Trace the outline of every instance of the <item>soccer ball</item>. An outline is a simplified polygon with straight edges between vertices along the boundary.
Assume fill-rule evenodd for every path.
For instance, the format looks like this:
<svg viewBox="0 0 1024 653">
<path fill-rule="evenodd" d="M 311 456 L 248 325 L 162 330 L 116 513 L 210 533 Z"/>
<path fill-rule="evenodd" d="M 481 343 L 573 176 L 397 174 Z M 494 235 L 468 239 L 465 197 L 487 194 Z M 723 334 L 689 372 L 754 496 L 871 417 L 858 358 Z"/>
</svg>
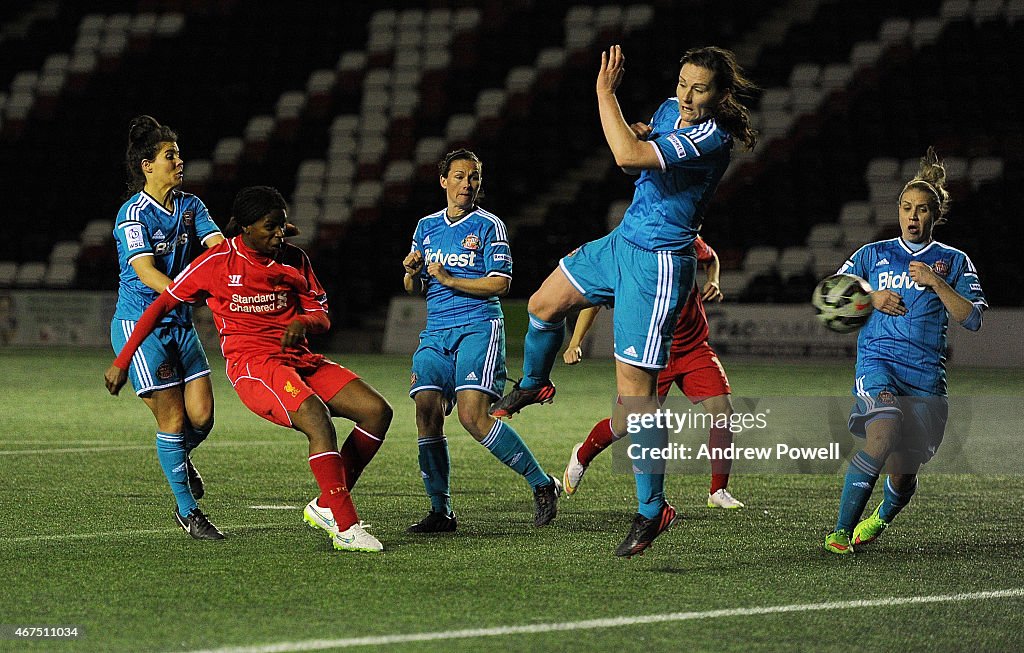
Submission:
<svg viewBox="0 0 1024 653">
<path fill-rule="evenodd" d="M 849 274 L 836 274 L 823 279 L 815 288 L 812 298 L 812 304 L 816 309 L 818 318 L 826 328 L 838 333 L 849 333 L 857 330 L 863 326 L 869 318 L 873 310 L 870 295 L 872 288 L 863 278 Z"/>
</svg>

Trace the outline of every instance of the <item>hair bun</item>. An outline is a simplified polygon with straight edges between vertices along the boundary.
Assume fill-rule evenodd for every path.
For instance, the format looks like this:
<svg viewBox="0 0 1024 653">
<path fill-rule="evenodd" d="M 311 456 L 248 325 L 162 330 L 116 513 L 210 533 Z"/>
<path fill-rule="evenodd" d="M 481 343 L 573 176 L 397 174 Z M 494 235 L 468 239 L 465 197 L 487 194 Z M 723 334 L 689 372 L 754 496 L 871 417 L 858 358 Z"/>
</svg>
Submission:
<svg viewBox="0 0 1024 653">
<path fill-rule="evenodd" d="M 130 122 L 129 131 L 129 140 L 132 142 L 137 142 L 142 140 L 151 132 L 160 128 L 159 122 L 154 118 L 148 115 L 142 115 L 135 118 Z"/>
<path fill-rule="evenodd" d="M 946 180 L 946 172 L 943 163 L 939 158 L 933 146 L 930 146 L 927 151 L 924 157 L 921 158 L 917 177 L 931 184 L 937 188 L 943 188 Z"/>
</svg>

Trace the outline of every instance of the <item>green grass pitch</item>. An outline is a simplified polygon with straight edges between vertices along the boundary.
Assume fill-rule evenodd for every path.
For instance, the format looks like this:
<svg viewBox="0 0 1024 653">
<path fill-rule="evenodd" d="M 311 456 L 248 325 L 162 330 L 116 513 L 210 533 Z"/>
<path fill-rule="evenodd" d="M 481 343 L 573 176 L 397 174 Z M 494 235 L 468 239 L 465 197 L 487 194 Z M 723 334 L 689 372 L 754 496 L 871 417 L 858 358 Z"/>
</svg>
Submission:
<svg viewBox="0 0 1024 653">
<path fill-rule="evenodd" d="M 548 528 L 532 528 L 532 497 L 525 482 L 498 463 L 450 418 L 447 427 L 453 463 L 453 496 L 460 523 L 458 534 L 426 537 L 403 532 L 428 509 L 417 467 L 413 405 L 406 395 L 409 373 L 405 357 L 337 356 L 387 396 L 397 411 L 387 442 L 354 491 L 355 504 L 387 549 L 383 555 L 335 553 L 326 537 L 302 524 L 301 507 L 317 492 L 306 461 L 306 438 L 250 415 L 226 383 L 220 358 L 212 357 L 218 420 L 213 434 L 194 457 L 208 484 L 203 507 L 230 538 L 220 543 L 195 542 L 172 522 L 172 501 L 155 459 L 153 417 L 128 389 L 118 398 L 107 396 L 102 383 L 108 352 L 6 350 L 0 355 L 6 391 L 0 395 L 0 543 L 4 586 L 0 594 L 0 625 L 80 625 L 84 634 L 74 641 L 0 640 L 0 650 L 65 651 L 318 650 L 310 641 L 432 633 L 639 616 L 897 597 L 935 596 L 1024 587 L 1020 534 L 1024 531 L 1024 477 L 926 475 L 911 506 L 880 540 L 851 559 L 830 557 L 821 550 L 822 538 L 833 522 L 841 483 L 840 475 L 735 476 L 730 487 L 749 508 L 729 513 L 705 509 L 707 476 L 669 476 L 666 492 L 685 518 L 642 557 L 622 561 L 611 556 L 635 509 L 632 478 L 612 472 L 610 456 L 594 463 L 579 494 L 561 502 L 557 520 Z M 1019 593 L 1004 598 L 760 614 L 725 613 L 687 620 L 359 646 L 351 650 L 535 651 L 700 650 L 1006 650 L 1019 647 L 1024 600 Z M 558 397 L 553 405 L 531 408 L 512 421 L 550 473 L 560 476 L 570 449 L 611 406 L 612 363 L 588 360 L 581 369 L 557 368 Z M 735 391 L 746 396 L 846 394 L 853 371 L 848 364 L 810 366 L 744 365 L 725 362 Z M 1024 395 L 1024 371 L 953 370 L 950 393 Z M 251 506 L 292 506 L 288 509 L 255 509 Z M 350 426 L 335 420 L 342 437 Z"/>
</svg>

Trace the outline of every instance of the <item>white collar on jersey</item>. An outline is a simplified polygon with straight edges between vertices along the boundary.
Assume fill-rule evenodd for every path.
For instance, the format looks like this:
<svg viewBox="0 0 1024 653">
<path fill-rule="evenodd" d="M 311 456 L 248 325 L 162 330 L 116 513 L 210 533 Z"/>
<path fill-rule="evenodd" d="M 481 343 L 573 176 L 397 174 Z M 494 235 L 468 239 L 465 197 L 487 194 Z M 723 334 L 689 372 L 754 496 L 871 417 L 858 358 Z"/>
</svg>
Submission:
<svg viewBox="0 0 1024 653">
<path fill-rule="evenodd" d="M 456 220 L 453 221 L 449 218 L 446 207 L 442 212 L 442 215 L 446 223 L 450 228 L 460 223 L 473 214 L 477 211 L 479 207 L 475 207 L 472 211 L 468 212 Z"/>
<path fill-rule="evenodd" d="M 912 249 L 909 243 L 906 242 L 902 237 L 898 237 L 897 240 L 900 246 L 909 254 L 913 257 L 916 257 L 922 254 L 931 248 L 937 242 L 933 240 L 928 243 L 917 250 Z"/>
</svg>

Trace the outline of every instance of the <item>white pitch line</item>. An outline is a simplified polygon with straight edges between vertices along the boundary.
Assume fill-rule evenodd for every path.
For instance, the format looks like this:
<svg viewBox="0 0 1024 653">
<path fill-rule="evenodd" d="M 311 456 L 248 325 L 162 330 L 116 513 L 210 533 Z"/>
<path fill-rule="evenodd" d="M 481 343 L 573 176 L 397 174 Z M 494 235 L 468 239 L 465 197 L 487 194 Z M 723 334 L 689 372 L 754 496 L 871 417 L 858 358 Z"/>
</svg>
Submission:
<svg viewBox="0 0 1024 653">
<path fill-rule="evenodd" d="M 9 455 L 31 455 L 62 453 L 90 453 L 116 451 L 145 450 L 155 449 L 155 444 L 147 445 L 129 445 L 94 447 L 68 448 L 51 448 L 19 450 L 0 450 L 0 456 Z M 292 444 L 297 441 L 289 440 L 277 440 L 273 441 L 231 442 L 209 442 L 203 444 L 203 448 L 244 447 L 263 445 Z"/>
<path fill-rule="evenodd" d="M 248 507 L 251 509 L 258 510 L 296 510 L 299 508 L 297 506 L 285 505 L 253 505 Z"/>
<path fill-rule="evenodd" d="M 844 609 L 882 607 L 922 604 L 957 602 L 1001 598 L 1024 598 L 1024 587 L 1000 590 L 941 595 L 901 597 L 759 607 L 725 609 L 598 619 L 570 622 L 533 624 L 527 625 L 351 638 L 307 640 L 260 645 L 197 650 L 189 653 L 284 653 L 364 646 L 382 646 L 395 644 L 568 631 L 588 630 L 668 622 Z"/>
<path fill-rule="evenodd" d="M 174 533 L 182 530 L 177 527 L 166 527 L 168 528 L 127 530 L 86 533 L 20 536 L 16 537 L 0 537 L 0 545 L 7 544 L 34 542 L 71 541 L 86 540 L 102 538 L 120 538 L 144 535 L 156 535 Z M 278 523 L 248 524 L 229 526 L 220 525 L 220 528 L 230 537 L 231 533 L 237 531 L 256 530 L 289 526 L 294 526 L 302 522 L 296 521 Z"/>
</svg>

